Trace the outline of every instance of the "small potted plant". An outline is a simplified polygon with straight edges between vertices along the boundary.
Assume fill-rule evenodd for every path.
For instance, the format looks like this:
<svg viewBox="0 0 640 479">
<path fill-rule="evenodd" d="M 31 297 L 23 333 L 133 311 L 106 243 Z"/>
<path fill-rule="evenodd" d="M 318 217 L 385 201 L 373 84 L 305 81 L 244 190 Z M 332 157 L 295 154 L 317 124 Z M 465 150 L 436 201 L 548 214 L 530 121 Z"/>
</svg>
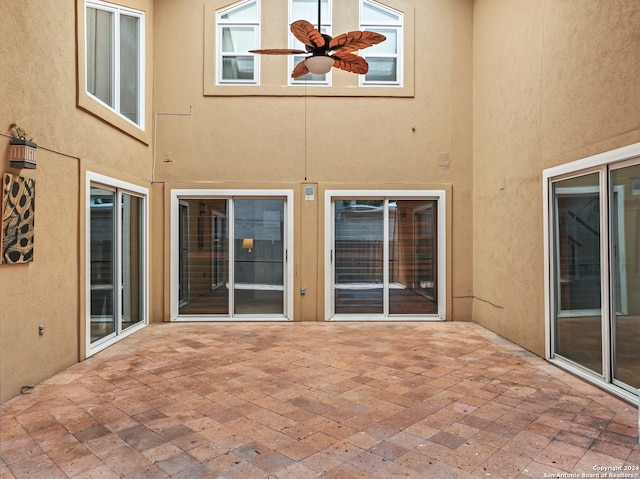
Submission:
<svg viewBox="0 0 640 479">
<path fill-rule="evenodd" d="M 23 129 L 14 123 L 10 126 L 13 131 L 13 135 L 10 139 L 9 159 L 10 167 L 18 168 L 36 169 L 36 154 L 37 144 L 31 140 L 33 138 L 27 138 L 27 134 L 24 129 Z"/>
</svg>

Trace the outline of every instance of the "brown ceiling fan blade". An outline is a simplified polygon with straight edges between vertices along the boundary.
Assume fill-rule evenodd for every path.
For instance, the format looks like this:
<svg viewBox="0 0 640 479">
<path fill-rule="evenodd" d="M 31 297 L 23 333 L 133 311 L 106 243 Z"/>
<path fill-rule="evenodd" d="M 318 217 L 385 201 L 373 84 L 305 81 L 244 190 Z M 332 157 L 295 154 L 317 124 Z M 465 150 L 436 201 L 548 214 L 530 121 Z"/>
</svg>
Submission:
<svg viewBox="0 0 640 479">
<path fill-rule="evenodd" d="M 375 32 L 365 31 L 354 31 L 339 35 L 332 39 L 329 45 L 330 50 L 345 52 L 352 52 L 380 43 L 386 40 L 385 36 Z"/>
<path fill-rule="evenodd" d="M 368 71 L 368 64 L 364 58 L 354 54 L 346 52 L 340 52 L 331 56 L 334 60 L 334 67 L 349 72 L 359 74 L 366 74 Z"/>
<path fill-rule="evenodd" d="M 300 62 L 299 62 L 294 69 L 291 74 L 292 79 L 293 78 L 297 78 L 306 74 L 310 72 L 309 71 L 304 60 Z"/>
<path fill-rule="evenodd" d="M 306 52 L 301 50 L 295 49 L 261 49 L 257 50 L 249 50 L 250 53 L 258 54 L 281 55 L 301 54 L 305 54 Z"/>
<path fill-rule="evenodd" d="M 326 42 L 322 35 L 312 24 L 305 20 L 297 20 L 291 24 L 290 29 L 296 38 L 304 44 L 313 48 L 319 48 L 324 46 Z"/>
</svg>

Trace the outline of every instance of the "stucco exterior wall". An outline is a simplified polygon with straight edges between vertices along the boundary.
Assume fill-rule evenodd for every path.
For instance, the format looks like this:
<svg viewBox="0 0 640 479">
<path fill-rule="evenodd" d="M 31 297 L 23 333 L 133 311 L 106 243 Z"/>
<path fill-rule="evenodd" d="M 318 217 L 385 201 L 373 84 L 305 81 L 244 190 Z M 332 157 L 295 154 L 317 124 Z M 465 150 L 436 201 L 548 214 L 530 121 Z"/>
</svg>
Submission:
<svg viewBox="0 0 640 479">
<path fill-rule="evenodd" d="M 211 93 L 206 68 L 211 48 L 206 43 L 211 37 L 211 9 L 230 4 L 223 1 L 155 0 L 155 30 L 163 34 L 155 36 L 156 102 L 158 114 L 155 181 L 162 184 L 166 195 L 174 188 L 289 188 L 295 191 L 295 292 L 306 286 L 308 295 L 296 301 L 295 320 L 323 320 L 324 191 L 328 189 L 449 189 L 452 217 L 447 226 L 451 242 L 449 280 L 450 319 L 470 320 L 472 285 L 471 199 L 472 105 L 472 1 L 459 0 L 453 2 L 388 0 L 385 4 L 407 13 L 412 39 L 405 46 L 411 73 L 411 88 L 398 98 L 374 87 L 358 88 L 355 75 L 338 71 L 333 74 L 340 95 L 325 87 L 287 86 L 286 63 L 270 57 L 261 59 L 261 70 L 269 86 L 228 87 L 229 97 L 219 90 Z M 263 38 L 263 46 L 286 47 L 286 8 L 280 8 L 282 15 L 275 19 L 268 2 L 262 3 L 262 22 L 280 21 L 281 29 L 272 31 L 274 36 Z M 334 33 L 358 28 L 357 0 L 339 1 L 340 11 L 356 13 L 351 17 L 335 14 Z M 164 282 L 164 317 L 168 315 L 169 282 L 156 271 L 153 283 Z M 302 194 L 305 184 L 317 185 L 316 202 L 305 202 Z M 164 200 L 164 218 L 166 235 L 170 216 L 168 196 Z M 164 264 L 169 262 L 169 248 L 165 242 Z"/>
<path fill-rule="evenodd" d="M 474 7 L 474 188 L 473 193 L 474 321 L 543 356 L 545 342 L 543 274 L 542 171 L 550 167 L 637 142 L 640 138 L 640 55 L 640 6 L 633 0 L 610 2 L 578 2 L 562 0 L 476 0 Z"/>
<path fill-rule="evenodd" d="M 388 0 L 381 2 L 405 13 L 405 80 L 402 88 L 362 88 L 354 75 L 336 71 L 334 87 L 288 86 L 285 59 L 261 58 L 264 84 L 257 87 L 217 87 L 211 73 L 214 10 L 233 2 L 225 0 L 124 0 L 118 3 L 146 12 L 145 127 L 141 130 L 98 104 L 84 92 L 84 0 L 29 0 L 18 2 L 1 1 L 6 19 L 0 48 L 0 170 L 36 179 L 35 247 L 33 263 L 0 266 L 0 403 L 20 393 L 21 386 L 34 385 L 86 356 L 86 174 L 88 170 L 150 189 L 150 321 L 168 320 L 170 313 L 171 189 L 285 189 L 294 191 L 294 320 L 325 320 L 325 190 L 445 190 L 447 197 L 447 319 L 473 320 L 542 356 L 545 346 L 542 170 L 640 141 L 640 7 L 636 0 L 579 2 L 570 0 Z M 10 169 L 7 155 L 11 123 L 18 123 L 38 145 L 36 171 Z M 286 2 L 262 2 L 263 46 L 286 47 Z M 334 33 L 358 28 L 357 0 L 336 2 Z M 315 186 L 315 201 L 304 201 L 304 187 Z M 306 296 L 296 296 L 301 287 L 307 288 Z"/>
<path fill-rule="evenodd" d="M 471 196 L 472 192 L 472 0 L 458 0 L 453 2 L 396 0 L 384 2 L 407 14 L 405 51 L 407 62 L 403 89 L 360 89 L 354 76 L 337 71 L 334 90 L 280 86 L 249 96 L 212 93 L 205 84 L 207 11 L 229 1 L 127 0 L 117 3 L 145 12 L 145 128 L 140 130 L 89 98 L 84 89 L 84 1 L 29 1 L 4 3 L 6 42 L 0 43 L 0 149 L 3 171 L 36 178 L 35 250 L 32 264 L 0 266 L 0 403 L 20 393 L 21 386 L 34 385 L 86 357 L 86 192 L 88 171 L 149 188 L 150 218 L 150 321 L 166 320 L 169 314 L 170 226 L 169 196 L 171 188 L 285 188 L 294 190 L 295 287 L 308 287 L 308 295 L 294 299 L 294 320 L 322 320 L 324 316 L 324 206 L 321 202 L 326 189 L 441 189 L 447 191 L 448 289 L 448 319 L 471 320 L 472 286 Z M 9 167 L 7 155 L 11 123 L 21 125 L 38 145 L 37 170 L 20 171 Z M 357 29 L 357 0 L 337 4 L 335 32 Z M 262 68 L 270 82 L 287 81 L 274 64 L 265 61 Z M 305 185 L 316 186 L 315 202 L 303 201 Z M 264 8 L 264 22 L 279 18 L 278 11 Z M 272 41 L 276 47 L 283 34 L 273 29 Z M 38 325 L 44 324 L 44 335 L 38 335 Z"/>
<path fill-rule="evenodd" d="M 78 107 L 78 88 L 76 62 L 76 2 L 27 0 L 23 2 L 2 1 L 4 19 L 3 39 L 0 46 L 0 171 L 36 178 L 34 262 L 18 265 L 0 264 L 0 402 L 19 394 L 21 386 L 34 385 L 83 358 L 85 289 L 84 258 L 85 171 L 90 170 L 134 182 L 148 185 L 151 171 L 150 130 L 134 138 L 116 126 Z M 38 145 L 36 170 L 21 170 L 9 167 L 7 152 L 12 122 L 24 128 Z M 152 15 L 152 0 L 141 0 L 130 4 Z M 152 63 L 149 55 L 147 105 L 151 106 Z M 147 34 L 151 39 L 153 24 L 149 22 Z M 39 335 L 39 324 L 44 324 L 44 335 Z M 148 54 L 152 55 L 152 45 L 149 41 Z M 77 2 L 81 9 L 85 3 Z"/>
</svg>

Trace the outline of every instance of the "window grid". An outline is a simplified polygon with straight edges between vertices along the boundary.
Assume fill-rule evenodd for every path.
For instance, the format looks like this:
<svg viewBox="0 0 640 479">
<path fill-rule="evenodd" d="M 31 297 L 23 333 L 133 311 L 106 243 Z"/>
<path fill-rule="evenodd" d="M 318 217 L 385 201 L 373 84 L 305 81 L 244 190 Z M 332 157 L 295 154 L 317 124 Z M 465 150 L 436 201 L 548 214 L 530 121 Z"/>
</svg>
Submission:
<svg viewBox="0 0 640 479">
<path fill-rule="evenodd" d="M 85 64 L 86 81 L 85 88 L 88 95 L 104 106 L 138 127 L 144 130 L 144 12 L 97 1 L 87 1 L 85 5 L 85 45 L 86 49 Z M 102 12 L 111 15 L 108 30 L 100 29 L 98 17 Z M 98 52 L 100 40 L 99 36 L 103 36 L 103 49 L 108 41 L 106 59 L 97 57 L 103 52 Z M 123 17 L 136 20 L 134 22 L 122 21 Z M 124 25 L 137 27 L 127 31 Z M 126 68 L 122 66 L 125 62 L 129 63 Z M 128 54 L 122 54 L 125 48 Z M 93 19 L 95 24 L 90 25 Z"/>
<path fill-rule="evenodd" d="M 253 54 L 249 53 L 250 50 L 259 48 L 260 41 L 259 4 L 258 0 L 249 0 L 234 5 L 218 12 L 216 16 L 217 24 L 217 80 L 219 84 L 248 85 L 257 85 L 259 81 L 259 62 Z M 242 40 L 243 33 L 246 48 L 238 48 L 233 44 L 234 40 Z M 254 13 L 246 17 L 242 17 L 242 11 L 251 11 L 255 7 Z M 236 19 L 230 18 L 235 13 L 240 13 Z M 248 36 L 253 38 L 247 42 Z"/>
<path fill-rule="evenodd" d="M 402 78 L 403 14 L 379 3 L 369 0 L 362 0 L 360 7 L 360 30 L 373 31 L 384 35 L 388 38 L 383 43 L 368 48 L 360 53 L 369 64 L 369 72 L 360 78 L 360 86 L 402 86 Z M 386 64 L 388 69 L 391 64 L 390 72 L 376 74 L 376 63 L 383 66 Z M 367 10 L 373 10 L 379 13 L 375 18 L 367 14 Z M 392 51 L 388 50 L 393 45 Z"/>
</svg>

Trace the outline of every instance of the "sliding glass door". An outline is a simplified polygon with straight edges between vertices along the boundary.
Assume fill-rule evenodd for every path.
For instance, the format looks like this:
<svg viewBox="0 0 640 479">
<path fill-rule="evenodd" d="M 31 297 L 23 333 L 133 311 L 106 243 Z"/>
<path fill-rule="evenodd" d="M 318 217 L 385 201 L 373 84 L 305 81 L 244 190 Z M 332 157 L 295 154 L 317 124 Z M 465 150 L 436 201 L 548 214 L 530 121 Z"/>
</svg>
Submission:
<svg viewBox="0 0 640 479">
<path fill-rule="evenodd" d="M 612 190 L 611 208 L 612 256 L 612 374 L 614 383 L 640 389 L 640 164 L 613 169 L 610 174 L 610 182 Z"/>
<path fill-rule="evenodd" d="M 90 286 L 89 291 L 90 323 L 89 328 L 92 343 L 116 334 L 116 316 L 114 288 L 116 281 L 116 200 L 117 196 L 115 191 L 92 185 L 90 199 Z"/>
<path fill-rule="evenodd" d="M 328 227 L 329 238 L 328 267 L 330 274 L 330 298 L 327 304 L 329 319 L 382 319 L 406 317 L 440 319 L 444 316 L 443 277 L 444 269 L 440 269 L 443 258 L 439 253 L 443 249 L 444 228 L 441 222 L 440 213 L 444 208 L 444 196 L 432 198 L 406 197 L 399 193 L 391 196 L 375 196 L 374 191 L 367 197 L 343 196 L 337 193 L 335 197 L 329 196 L 327 206 L 331 213 L 332 222 Z"/>
<path fill-rule="evenodd" d="M 437 236 L 437 200 L 392 200 L 390 204 L 388 221 L 389 249 L 389 315 L 433 315 L 438 313 Z"/>
<path fill-rule="evenodd" d="M 606 384 L 613 384 L 635 394 L 640 386 L 640 280 L 640 170 L 640 164 L 632 160 L 602 166 L 583 173 L 550 179 L 550 237 L 551 320 L 550 356 L 577 371 L 581 370 Z"/>
<path fill-rule="evenodd" d="M 284 238 L 284 199 L 237 199 L 235 203 L 234 228 L 234 313 L 239 314 L 269 314 L 284 315 L 284 306 L 285 245 Z"/>
<path fill-rule="evenodd" d="M 121 240 L 120 266 L 121 276 L 121 326 L 123 330 L 140 323 L 144 320 L 144 283 L 143 279 L 144 271 L 144 252 L 146 246 L 143 241 L 144 237 L 143 223 L 144 213 L 144 199 L 127 193 L 121 193 L 121 228 L 120 232 Z"/>
<path fill-rule="evenodd" d="M 87 321 L 88 355 L 96 352 L 119 338 L 123 333 L 127 333 L 146 323 L 146 198 L 144 190 L 138 192 L 125 189 L 125 187 L 137 187 L 103 177 L 99 175 L 89 174 L 88 241 L 88 292 Z"/>
<path fill-rule="evenodd" d="M 287 218 L 290 205 L 287 197 L 279 196 L 256 197 L 237 195 L 222 197 L 199 196 L 189 197 L 176 193 L 177 227 L 177 309 L 174 319 L 184 320 L 233 319 L 281 319 L 287 317 L 291 309 L 290 296 L 284 293 L 289 282 L 290 270 L 287 260 L 289 239 Z"/>
<path fill-rule="evenodd" d="M 555 352 L 560 355 L 596 372 L 602 373 L 601 244 L 600 232 L 601 216 L 601 207 L 598 172 L 579 177 L 560 181 L 554 184 L 556 223 L 556 301 L 557 307 L 555 327 Z"/>
<path fill-rule="evenodd" d="M 383 314 L 384 258 L 384 200 L 347 200 L 337 200 L 334 205 L 335 227 L 333 270 L 334 310 L 335 314 Z"/>
</svg>

